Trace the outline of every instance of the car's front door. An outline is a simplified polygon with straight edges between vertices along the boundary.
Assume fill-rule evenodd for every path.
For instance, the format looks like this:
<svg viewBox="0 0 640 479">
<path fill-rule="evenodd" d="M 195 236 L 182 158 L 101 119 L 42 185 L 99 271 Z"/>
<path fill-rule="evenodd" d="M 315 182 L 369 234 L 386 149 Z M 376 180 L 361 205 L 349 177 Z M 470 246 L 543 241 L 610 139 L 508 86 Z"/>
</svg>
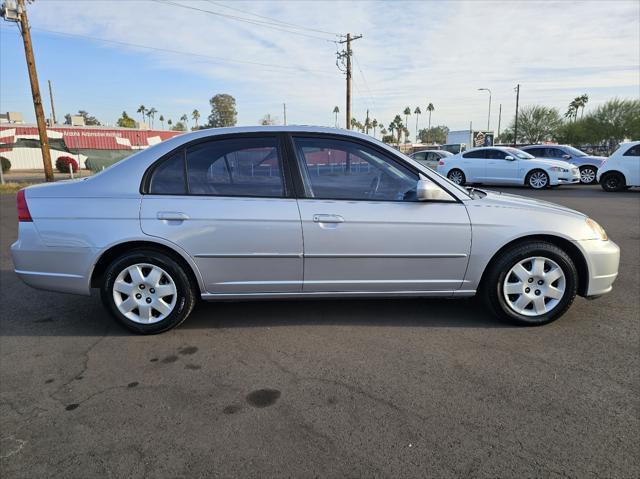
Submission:
<svg viewBox="0 0 640 479">
<path fill-rule="evenodd" d="M 419 176 L 398 158 L 356 140 L 323 136 L 293 136 L 293 142 L 304 192 L 298 202 L 302 220 L 304 240 L 304 291 L 311 292 L 447 292 L 462 288 L 471 242 L 471 229 L 465 206 L 451 197 L 450 201 L 416 201 L 416 184 Z"/>
<path fill-rule="evenodd" d="M 486 158 L 485 163 L 486 181 L 497 184 L 508 184 L 521 183 L 518 172 L 519 162 L 518 158 L 514 155 L 511 160 L 504 159 L 508 156 L 504 151 L 496 149 L 485 149 Z"/>
<path fill-rule="evenodd" d="M 287 193 L 292 190 L 283 166 L 282 139 L 276 135 L 236 136 L 219 139 L 213 138 L 182 148 L 163 160 L 151 171 L 145 186 L 147 194 L 143 197 L 140 216 L 142 229 L 146 234 L 163 238 L 172 242 L 192 256 L 202 276 L 207 292 L 214 294 L 227 294 L 277 292 L 299 292 L 302 288 L 302 230 L 296 199 Z"/>
</svg>

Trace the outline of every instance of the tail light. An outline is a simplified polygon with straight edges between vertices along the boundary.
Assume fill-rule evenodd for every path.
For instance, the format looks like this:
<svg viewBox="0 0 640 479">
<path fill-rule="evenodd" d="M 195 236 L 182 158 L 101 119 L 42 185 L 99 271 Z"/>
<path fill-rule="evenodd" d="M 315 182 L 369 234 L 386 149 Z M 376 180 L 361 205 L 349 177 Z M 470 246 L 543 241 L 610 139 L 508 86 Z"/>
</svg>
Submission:
<svg viewBox="0 0 640 479">
<path fill-rule="evenodd" d="M 440 160 L 438 164 L 442 166 L 445 165 L 444 161 L 442 160 Z"/>
<path fill-rule="evenodd" d="M 17 204 L 18 222 L 33 222 L 26 200 L 25 195 L 25 190 L 23 189 L 18 191 L 17 196 Z"/>
</svg>

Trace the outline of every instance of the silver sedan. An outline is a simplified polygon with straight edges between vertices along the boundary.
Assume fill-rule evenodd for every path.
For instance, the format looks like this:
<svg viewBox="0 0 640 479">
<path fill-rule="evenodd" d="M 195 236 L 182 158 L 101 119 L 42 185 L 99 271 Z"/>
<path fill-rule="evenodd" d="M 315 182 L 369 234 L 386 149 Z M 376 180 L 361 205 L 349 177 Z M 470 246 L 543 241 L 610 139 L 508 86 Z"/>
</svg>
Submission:
<svg viewBox="0 0 640 479">
<path fill-rule="evenodd" d="M 211 301 L 283 298 L 386 297 L 466 297 L 479 295 L 497 316 L 523 325 L 540 325 L 557 319 L 570 307 L 576 295 L 595 296 L 609 292 L 618 273 L 619 249 L 595 221 L 578 212 L 546 202 L 461 187 L 380 142 L 362 134 L 316 127 L 258 127 L 205 130 L 178 136 L 139 153 L 90 178 L 29 187 L 18 193 L 19 239 L 10 247 L 17 275 L 34 288 L 89 295 L 91 288 L 100 288 L 104 304 L 121 324 L 138 333 L 157 333 L 175 327 L 187 318 L 198 298 Z"/>
</svg>

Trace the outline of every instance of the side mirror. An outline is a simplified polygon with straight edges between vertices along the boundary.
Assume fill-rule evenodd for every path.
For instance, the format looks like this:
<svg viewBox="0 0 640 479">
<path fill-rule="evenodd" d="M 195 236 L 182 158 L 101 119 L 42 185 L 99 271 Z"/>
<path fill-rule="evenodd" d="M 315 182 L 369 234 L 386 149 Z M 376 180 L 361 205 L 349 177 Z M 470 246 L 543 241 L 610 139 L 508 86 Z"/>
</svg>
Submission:
<svg viewBox="0 0 640 479">
<path fill-rule="evenodd" d="M 420 201 L 431 201 L 436 200 L 447 201 L 452 200 L 448 193 L 443 190 L 437 185 L 431 181 L 421 174 L 419 179 L 417 183 L 417 199 Z"/>
<path fill-rule="evenodd" d="M 509 155 L 510 156 L 505 156 L 505 158 L 504 159 L 508 161 L 514 161 L 515 159 L 514 157 Z"/>
</svg>

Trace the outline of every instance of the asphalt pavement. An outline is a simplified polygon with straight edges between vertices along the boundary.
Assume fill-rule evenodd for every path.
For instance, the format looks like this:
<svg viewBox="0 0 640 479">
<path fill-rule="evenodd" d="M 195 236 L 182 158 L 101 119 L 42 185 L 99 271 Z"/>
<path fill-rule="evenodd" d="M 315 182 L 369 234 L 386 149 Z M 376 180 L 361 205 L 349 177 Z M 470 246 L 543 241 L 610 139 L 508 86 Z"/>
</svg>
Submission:
<svg viewBox="0 0 640 479">
<path fill-rule="evenodd" d="M 15 195 L 0 195 L 0 476 L 78 478 L 103 477 L 331 477 L 507 477 L 638 478 L 640 474 L 640 191 L 608 195 L 598 187 L 569 186 L 538 192 L 512 187 L 507 192 L 547 199 L 585 212 L 601 223 L 622 249 L 621 271 L 612 293 L 592 301 L 578 298 L 569 312 L 557 322 L 538 328 L 513 327 L 491 317 L 472 300 L 325 300 L 200 304 L 182 327 L 161 335 L 146 337 L 129 334 L 108 317 L 96 294 L 90 297 L 41 292 L 23 285 L 14 274 L 8 248 L 17 236 Z"/>
</svg>

